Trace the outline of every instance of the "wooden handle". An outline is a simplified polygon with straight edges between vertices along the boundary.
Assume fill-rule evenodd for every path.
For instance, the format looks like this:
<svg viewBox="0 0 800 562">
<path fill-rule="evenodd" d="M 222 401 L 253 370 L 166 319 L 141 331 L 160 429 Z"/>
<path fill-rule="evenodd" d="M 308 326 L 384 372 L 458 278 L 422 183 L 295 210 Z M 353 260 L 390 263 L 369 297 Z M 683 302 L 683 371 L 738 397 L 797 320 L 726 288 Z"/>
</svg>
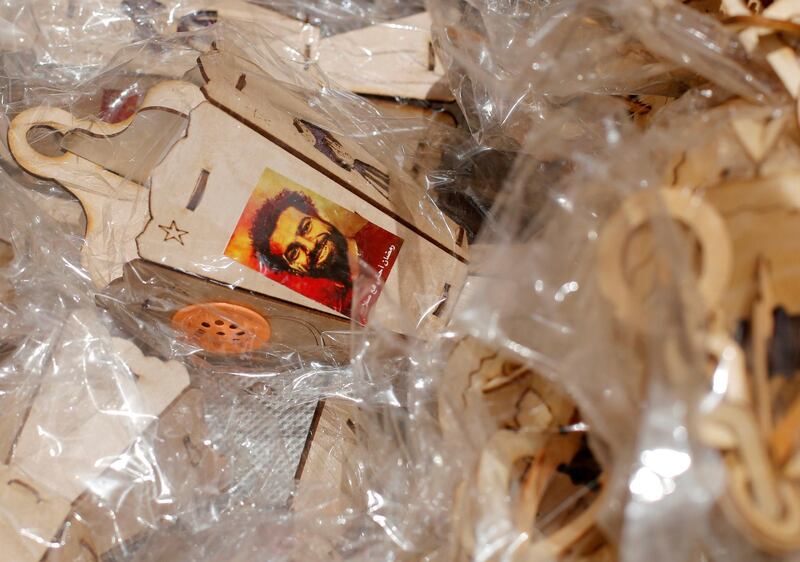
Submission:
<svg viewBox="0 0 800 562">
<path fill-rule="evenodd" d="M 191 83 L 179 81 L 164 81 L 150 89 L 144 99 L 140 111 L 126 120 L 115 124 L 76 118 L 68 112 L 57 108 L 37 107 L 24 111 L 13 120 L 8 135 L 9 147 L 13 156 L 24 169 L 37 176 L 57 181 L 78 198 L 87 216 L 86 243 L 83 249 L 83 262 L 96 286 L 103 287 L 122 275 L 122 265 L 138 257 L 136 238 L 143 230 L 149 217 L 149 193 L 144 187 L 73 153 L 67 152 L 59 156 L 49 156 L 39 153 L 28 141 L 28 133 L 35 127 L 46 127 L 63 134 L 80 129 L 98 137 L 112 137 L 126 131 L 141 110 L 158 108 L 182 115 L 186 115 L 206 100 L 199 88 Z"/>
<path fill-rule="evenodd" d="M 72 153 L 66 152 L 59 156 L 47 156 L 37 151 L 28 141 L 28 135 L 31 130 L 38 127 L 45 127 L 63 134 L 79 129 L 104 135 L 112 135 L 120 132 L 129 126 L 132 118 L 116 125 L 112 125 L 76 118 L 64 110 L 48 107 L 37 107 L 22 112 L 12 121 L 8 134 L 8 143 L 12 154 L 21 167 L 34 175 L 59 182 L 80 199 L 83 191 L 98 194 L 114 194 L 119 198 L 133 199 L 140 187 L 97 165 Z"/>
<path fill-rule="evenodd" d="M 32 174 L 61 183 L 80 198 L 80 192 L 112 193 L 117 198 L 134 200 L 140 186 L 74 154 L 66 153 L 60 156 L 47 156 L 38 152 L 28 141 L 28 133 L 35 127 L 46 127 L 63 134 L 78 130 L 84 131 L 96 137 L 113 137 L 122 133 L 133 123 L 140 111 L 156 108 L 187 116 L 196 107 L 205 101 L 202 91 L 191 83 L 171 80 L 159 83 L 148 91 L 137 113 L 122 122 L 112 124 L 96 120 L 80 119 L 61 109 L 42 106 L 29 109 L 21 113 L 12 121 L 8 134 L 9 147 L 14 157 L 21 166 Z"/>
</svg>

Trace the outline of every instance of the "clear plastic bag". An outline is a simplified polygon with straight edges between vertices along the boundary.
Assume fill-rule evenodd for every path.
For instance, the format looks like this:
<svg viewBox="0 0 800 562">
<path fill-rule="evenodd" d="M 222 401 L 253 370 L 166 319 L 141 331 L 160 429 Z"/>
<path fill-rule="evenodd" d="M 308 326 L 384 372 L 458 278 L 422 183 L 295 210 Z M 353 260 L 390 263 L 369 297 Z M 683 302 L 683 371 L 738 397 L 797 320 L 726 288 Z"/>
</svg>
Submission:
<svg viewBox="0 0 800 562">
<path fill-rule="evenodd" d="M 797 124 L 792 103 L 793 20 L 773 7 L 707 2 L 452 2 L 193 2 L 74 2 L 54 6 L 33 1 L 0 7 L 3 127 L 0 253 L 0 396 L 4 413 L 0 535 L 10 560 L 364 560 L 489 561 L 789 560 L 796 556 L 796 406 L 794 396 L 793 244 Z"/>
<path fill-rule="evenodd" d="M 9 70 L 3 101 L 8 143 L 2 155 L 9 203 L 4 219 L 22 234 L 37 236 L 11 283 L 25 309 L 14 313 L 15 329 L 40 345 L 12 349 L 3 378 L 15 424 L 2 435 L 13 455 L 5 484 L 3 531 L 14 548 L 11 559 L 206 560 L 233 547 L 268 548 L 275 559 L 307 546 L 289 534 L 281 540 L 266 538 L 258 529 L 293 529 L 306 521 L 295 515 L 302 503 L 321 505 L 312 490 L 340 488 L 325 465 L 337 466 L 324 437 L 336 444 L 349 429 L 325 398 L 380 403 L 387 386 L 378 382 L 357 388 L 347 359 L 365 322 L 415 334 L 420 324 L 443 325 L 461 286 L 466 234 L 440 212 L 420 182 L 422 145 L 427 130 L 447 127 L 429 107 L 383 107 L 329 86 L 321 72 L 297 64 L 295 49 L 259 26 L 222 20 L 212 28 L 172 35 L 153 14 L 147 34 L 134 43 L 123 27 L 142 33 L 147 13 L 126 13 L 132 6 L 80 7 L 71 25 L 39 15 L 39 5 L 27 4 L 6 16 L 38 38 L 40 66 L 13 66 L 32 54 L 24 41 L 3 56 Z M 263 247 L 263 263 L 227 248 L 252 236 L 255 210 L 288 189 L 308 217 L 338 233 L 344 226 L 371 230 L 372 238 L 351 233 L 337 247 L 330 232 L 310 256 L 322 265 L 333 252 L 353 269 L 346 278 L 327 279 L 329 271 L 271 270 L 273 238 Z M 209 136 L 213 148 L 194 170 L 181 161 L 198 132 Z M 148 224 L 167 254 L 145 260 L 139 254 Z M 181 178 L 191 180 L 186 198 L 171 208 L 154 200 L 161 194 L 169 199 Z M 161 210 L 202 217 L 190 231 L 180 217 L 157 218 Z M 181 251 L 198 238 L 197 257 L 186 262 Z M 213 243 L 203 229 L 227 221 Z M 241 201 L 233 202 L 234 178 L 241 179 Z M 247 103 L 272 99 L 250 114 Z M 338 303 L 330 296 L 344 287 L 348 295 Z M 107 31 L 113 21 L 122 27 L 111 38 Z M 19 364 L 39 360 L 38 371 Z M 179 23 L 176 10 L 166 23 Z M 31 512 L 30 502 L 47 504 Z M 241 177 L 252 166 L 253 179 Z"/>
</svg>

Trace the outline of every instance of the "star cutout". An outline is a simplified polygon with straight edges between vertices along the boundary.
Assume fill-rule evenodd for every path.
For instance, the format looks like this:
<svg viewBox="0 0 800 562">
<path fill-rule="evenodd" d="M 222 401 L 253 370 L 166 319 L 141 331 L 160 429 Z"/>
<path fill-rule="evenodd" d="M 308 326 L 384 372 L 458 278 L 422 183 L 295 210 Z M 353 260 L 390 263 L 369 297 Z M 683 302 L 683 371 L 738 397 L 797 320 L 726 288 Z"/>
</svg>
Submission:
<svg viewBox="0 0 800 562">
<path fill-rule="evenodd" d="M 183 230 L 179 229 L 175 221 L 173 220 L 169 227 L 163 225 L 159 225 L 159 228 L 163 230 L 166 234 L 164 241 L 177 240 L 181 245 L 185 245 L 184 244 L 182 237 L 188 234 L 188 231 Z"/>
</svg>

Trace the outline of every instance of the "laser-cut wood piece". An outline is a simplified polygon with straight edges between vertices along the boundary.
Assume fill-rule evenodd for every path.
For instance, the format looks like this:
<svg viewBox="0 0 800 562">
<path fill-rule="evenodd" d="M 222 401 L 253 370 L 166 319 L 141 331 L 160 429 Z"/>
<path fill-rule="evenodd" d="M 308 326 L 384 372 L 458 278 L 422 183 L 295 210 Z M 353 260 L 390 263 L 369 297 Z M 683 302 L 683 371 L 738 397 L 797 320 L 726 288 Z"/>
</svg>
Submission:
<svg viewBox="0 0 800 562">
<path fill-rule="evenodd" d="M 343 400 L 329 399 L 318 406 L 318 417 L 312 427 L 306 451 L 299 467 L 297 475 L 298 485 L 296 493 L 292 500 L 292 509 L 299 514 L 309 513 L 326 514 L 333 517 L 356 505 L 357 497 L 350 495 L 347 486 L 347 464 L 351 461 L 352 453 L 358 442 L 357 435 L 359 420 L 358 408 L 352 403 Z"/>
<path fill-rule="evenodd" d="M 149 462 L 158 467 L 159 481 L 149 481 L 136 478 L 137 470 L 122 463 L 101 476 L 110 484 L 97 490 L 98 494 L 86 493 L 73 503 L 73 510 L 59 532 L 58 547 L 49 549 L 42 562 L 70 562 L 93 553 L 99 558 L 108 552 L 144 534 L 205 498 L 217 493 L 225 486 L 225 461 L 207 444 L 208 432 L 203 419 L 203 395 L 199 390 L 191 389 L 186 391 L 165 410 L 154 427 L 148 428 L 143 437 L 148 448 Z M 154 501 L 163 494 L 163 486 L 169 486 L 169 501 Z M 134 464 L 140 461 L 132 453 L 130 463 Z"/>
<path fill-rule="evenodd" d="M 56 351 L 53 360 L 58 370 L 45 376 L 15 446 L 9 466 L 2 467 L 4 486 L 0 492 L 0 533 L 10 547 L 0 554 L 3 562 L 38 562 L 71 511 L 73 502 L 87 490 L 99 485 L 98 477 L 188 386 L 190 377 L 182 365 L 146 356 L 130 341 L 110 337 L 94 317 L 81 313 L 72 317 L 65 326 L 62 347 Z M 85 362 L 82 353 L 75 353 L 75 345 L 88 352 L 100 341 L 108 341 L 118 358 L 107 364 L 100 361 Z"/>
<path fill-rule="evenodd" d="M 773 413 L 771 403 L 772 398 L 769 385 L 769 343 L 774 331 L 773 313 L 775 305 L 771 284 L 770 264 L 766 261 L 760 258 L 757 262 L 757 293 L 753 304 L 751 318 L 751 369 L 754 380 L 753 391 L 758 421 L 763 435 L 770 435 L 773 430 Z"/>
<path fill-rule="evenodd" d="M 689 228 L 700 242 L 704 259 L 698 285 L 699 292 L 708 311 L 713 310 L 729 282 L 733 260 L 731 246 L 725 225 L 712 206 L 692 196 L 676 190 L 662 190 L 658 192 L 639 192 L 626 199 L 620 208 L 605 226 L 601 236 L 598 250 L 600 287 L 615 307 L 616 314 L 623 322 L 636 325 L 641 330 L 652 326 L 642 303 L 633 295 L 623 267 L 623 261 L 628 240 L 635 231 L 658 217 L 660 212 Z"/>
<path fill-rule="evenodd" d="M 515 499 L 509 498 L 509 489 L 514 489 L 512 469 L 521 462 L 527 460 L 532 463 L 531 469 L 542 475 L 553 472 L 552 464 L 539 465 L 545 445 L 545 434 L 500 430 L 491 437 L 481 455 L 476 476 L 476 494 L 480 499 L 479 505 L 465 505 L 470 502 L 464 488 L 460 489 L 456 501 L 456 509 L 460 516 L 456 518 L 463 548 L 468 552 L 475 548 L 474 533 L 478 527 L 483 535 L 492 530 L 505 534 L 516 532 L 532 539 L 507 545 L 509 560 L 526 560 L 541 561 L 558 560 L 569 551 L 574 551 L 583 540 L 596 531 L 596 522 L 603 498 L 603 493 L 592 499 L 590 505 L 572 517 L 568 518 L 549 534 L 543 534 L 534 527 L 535 517 L 527 518 L 539 504 L 541 497 L 531 493 L 532 489 L 543 495 L 546 486 L 537 487 L 529 482 L 542 483 L 535 475 L 528 475 L 524 490 Z"/>
<path fill-rule="evenodd" d="M 770 447 L 773 457 L 778 465 L 782 466 L 790 464 L 792 455 L 796 458 L 800 458 L 800 400 L 795 400 L 790 409 L 773 430 L 770 436 Z"/>
<path fill-rule="evenodd" d="M 193 109 L 187 137 L 180 141 L 153 173 L 150 205 L 152 217 L 138 241 L 140 255 L 145 259 L 324 312 L 338 311 L 295 291 L 234 260 L 222 257 L 240 218 L 266 168 L 357 215 L 402 240 L 402 246 L 375 308 L 380 311 L 388 301 L 402 302 L 412 317 L 419 318 L 422 332 L 444 325 L 450 308 L 438 317 L 430 313 L 441 303 L 446 284 L 451 286 L 451 296 L 456 296 L 466 272 L 466 250 L 452 244 L 457 227 L 444 217 L 436 224 L 413 209 L 419 205 L 421 194 L 410 186 L 394 183 L 391 174 L 359 147 L 334 136 L 312 122 L 308 107 L 291 98 L 252 66 L 218 52 L 199 59 L 207 83 L 203 90 L 210 101 Z M 203 197 L 191 211 L 187 207 L 197 186 L 197 177 L 201 170 L 208 171 Z M 386 327 L 406 333 L 409 329 L 395 323 Z M 242 74 L 247 75 L 245 88 L 236 88 Z M 208 256 L 218 256 L 215 266 L 209 267 Z M 169 225 L 176 234 L 166 236 L 163 228 Z"/>
<path fill-rule="evenodd" d="M 758 423 L 750 410 L 728 404 L 721 404 L 708 416 L 708 420 L 722 424 L 736 436 L 735 445 L 725 453 L 729 475 L 728 491 L 722 502 L 727 514 L 742 532 L 763 549 L 773 552 L 788 552 L 800 548 L 800 492 L 797 485 L 778 477 L 771 464 L 766 445 L 760 435 Z"/>
<path fill-rule="evenodd" d="M 63 393 L 59 383 L 41 388 L 15 446 L 12 463 L 38 481 L 47 482 L 52 488 L 73 498 L 78 497 L 86 487 L 86 483 L 102 471 L 106 463 L 113 462 L 115 454 L 119 453 L 185 389 L 189 382 L 185 367 L 175 362 L 164 363 L 156 358 L 145 357 L 133 343 L 117 338 L 113 338 L 114 350 L 137 377 L 136 381 L 121 376 L 118 380 L 86 382 L 87 404 L 94 404 L 94 408 L 101 406 L 99 389 L 103 383 L 109 401 L 105 407 L 118 410 L 121 415 L 114 416 L 100 410 L 94 411 L 91 407 L 53 414 L 52 407 Z M 41 438 L 42 429 L 58 439 L 67 452 L 54 458 L 51 451 L 53 443 Z M 70 359 L 64 356 L 59 366 L 69 365 Z M 120 396 L 125 397 L 127 403 L 112 403 Z M 139 431 L 134 431 L 136 423 L 143 426 Z M 130 409 L 131 415 L 124 415 Z M 79 355 L 74 361 L 82 359 Z"/>
<path fill-rule="evenodd" d="M 778 0 L 766 6 L 760 2 L 750 2 L 746 3 L 742 0 L 722 0 L 721 9 L 732 25 L 745 27 L 738 35 L 744 47 L 751 53 L 758 49 L 764 53 L 768 61 L 790 95 L 796 99 L 800 93 L 800 62 L 793 48 L 775 34 L 787 31 L 797 31 L 796 21 L 800 14 L 800 3 L 795 0 Z"/>
<path fill-rule="evenodd" d="M 450 101 L 454 99 L 444 78 L 444 69 L 433 48 L 431 30 L 432 20 L 427 12 L 375 24 L 362 28 L 323 38 L 319 28 L 268 9 L 264 6 L 237 0 L 226 0 L 219 2 L 211 2 L 201 10 L 188 14 L 179 20 L 178 30 L 200 28 L 219 21 L 244 22 L 262 27 L 276 37 L 269 44 L 273 50 L 284 53 L 289 59 L 314 63 L 339 87 L 361 94 L 438 101 Z"/>
<path fill-rule="evenodd" d="M 135 116 L 120 124 L 112 125 L 75 120 L 65 111 L 38 107 L 22 114 L 13 122 L 9 137 L 13 155 L 29 171 L 57 180 L 78 196 L 88 215 L 86 264 L 98 287 L 120 276 L 122 265 L 138 256 L 173 268 L 257 292 L 311 309 L 347 316 L 324 299 L 308 297 L 227 256 L 225 251 L 248 203 L 267 169 L 354 214 L 400 241 L 387 247 L 382 264 L 372 263 L 386 281 L 381 290 L 374 282 L 356 305 L 357 320 L 365 321 L 377 298 L 377 309 L 390 307 L 390 300 L 402 304 L 424 334 L 443 326 L 466 274 L 466 245 L 453 244 L 458 227 L 440 214 L 422 192 L 393 178 L 389 171 L 356 144 L 339 139 L 315 123 L 313 109 L 263 75 L 258 68 L 232 56 L 217 52 L 200 58 L 200 71 L 206 83 L 202 90 L 182 81 L 159 84 L 146 96 L 140 113 L 170 110 L 189 116 L 188 135 L 176 143 L 150 175 L 146 171 L 158 158 L 135 157 L 132 165 L 113 156 L 114 137 L 133 136 Z M 32 127 L 47 125 L 67 134 L 78 129 L 101 138 L 97 143 L 85 136 L 69 144 L 90 160 L 69 152 L 58 158 L 45 157 L 28 145 L 26 135 Z M 150 176 L 149 211 L 145 206 L 147 189 L 110 171 L 103 166 L 124 167 L 129 173 L 142 165 L 138 180 Z M 391 320 L 387 328 L 409 333 L 416 329 Z M 102 151 L 106 142 L 112 157 Z"/>
<path fill-rule="evenodd" d="M 754 161 L 761 162 L 783 133 L 788 120 L 785 115 L 775 119 L 759 120 L 751 118 L 733 119 L 732 124 L 738 138 Z"/>
<path fill-rule="evenodd" d="M 87 217 L 86 243 L 83 253 L 83 262 L 97 286 L 104 286 L 120 275 L 122 265 L 136 257 L 135 238 L 141 231 L 147 218 L 147 191 L 143 186 L 118 175 L 91 161 L 69 152 L 57 157 L 48 157 L 35 150 L 28 142 L 28 132 L 35 127 L 49 127 L 63 134 L 78 130 L 101 137 L 111 137 L 123 134 L 136 118 L 132 117 L 118 124 L 114 124 L 78 119 L 62 109 L 44 107 L 28 109 L 14 119 L 8 135 L 9 147 L 16 161 L 26 170 L 35 175 L 57 181 L 78 198 Z M 156 107 L 186 113 L 202 99 L 196 88 L 187 83 L 167 81 L 152 88 L 143 102 L 143 110 Z M 114 145 L 109 142 L 108 151 L 114 151 Z"/>
<path fill-rule="evenodd" d="M 717 235 L 704 237 L 696 232 L 696 221 L 689 225 L 703 245 L 701 271 L 709 272 L 708 262 L 722 251 L 731 266 L 711 268 L 717 272 L 705 285 L 714 287 L 713 291 L 703 290 L 705 274 L 701 274 L 700 289 L 705 308 L 700 325 L 708 331 L 704 344 L 709 359 L 716 362 L 716 373 L 725 373 L 725 384 L 716 389 L 719 375 L 714 375 L 715 391 L 722 393 L 716 406 L 702 416 L 698 429 L 702 440 L 722 452 L 728 471 L 728 485 L 721 504 L 730 520 L 755 545 L 766 552 L 785 553 L 800 548 L 800 488 L 792 481 L 795 466 L 787 466 L 796 447 L 797 416 L 793 404 L 774 427 L 770 376 L 770 345 L 775 336 L 775 313 L 796 314 L 798 305 L 797 277 L 793 270 L 792 246 L 796 239 L 786 233 L 793 227 L 797 204 L 794 174 L 786 171 L 780 175 L 766 176 L 747 181 L 727 181 L 703 190 L 703 205 L 714 211 L 714 221 L 725 223 Z M 622 256 L 628 249 L 623 241 L 600 240 L 600 278 L 606 294 L 611 295 L 603 267 L 611 255 Z M 747 344 L 740 344 L 724 331 L 728 325 L 743 319 L 750 319 Z M 639 331 L 647 329 L 633 316 L 619 315 L 620 320 Z M 667 212 L 675 220 L 687 222 L 667 204 Z M 757 162 L 768 151 L 749 150 Z M 797 376 L 792 366 L 781 376 Z M 648 211 L 652 217 L 658 216 L 658 208 Z M 735 128 L 735 134 L 741 136 L 746 129 Z M 622 210 L 610 222 L 620 220 Z M 626 201 L 641 198 L 638 193 Z M 681 368 L 667 365 L 667 371 Z M 611 226 L 601 236 L 614 231 Z"/>
<path fill-rule="evenodd" d="M 426 12 L 325 38 L 320 41 L 318 55 L 320 68 L 336 82 L 357 93 L 452 102 L 453 97 L 445 81 L 442 65 L 435 53 L 431 35 L 431 16 Z"/>
<path fill-rule="evenodd" d="M 687 335 L 700 328 L 704 341 L 695 342 L 714 371 L 702 409 L 719 404 L 718 419 L 711 415 L 698 427 L 702 442 L 720 451 L 725 461 L 729 485 L 721 502 L 724 513 L 757 549 L 781 555 L 798 549 L 798 499 L 797 464 L 799 407 L 795 406 L 797 378 L 797 336 L 795 318 L 799 310 L 800 287 L 796 270 L 798 201 L 796 163 L 796 113 L 774 105 L 762 112 L 739 101 L 726 105 L 725 113 L 711 108 L 702 116 L 715 126 L 696 129 L 698 142 L 688 138 L 675 149 L 678 165 L 666 171 L 663 183 L 675 191 L 683 190 L 713 209 L 717 222 L 723 222 L 726 242 L 718 236 L 705 240 L 696 232 L 689 232 L 687 239 L 689 274 L 682 272 L 674 286 L 681 290 L 692 269 L 707 273 L 709 260 L 721 251 L 730 255 L 730 278 L 720 280 L 712 298 L 705 297 L 701 316 L 693 303 L 669 302 L 673 310 L 683 307 L 682 314 L 669 318 Z M 765 55 L 789 92 L 796 97 L 800 75 L 796 45 L 800 2 L 751 2 L 722 0 L 728 15 L 741 18 L 728 23 L 735 29 L 744 29 L 742 43 L 758 56 Z M 648 362 L 652 357 L 652 334 L 646 334 L 631 314 L 615 330 L 635 332 L 629 351 Z M 675 367 L 661 366 L 676 386 L 688 370 L 686 357 Z M 635 248 L 633 232 L 613 253 L 624 262 Z M 664 355 L 686 353 L 677 349 L 686 342 L 670 341 L 657 344 Z M 600 286 L 606 289 L 603 255 L 605 240 L 599 240 Z M 675 239 L 670 237 L 663 246 L 653 245 L 656 255 L 669 254 Z M 670 213 L 668 204 L 650 212 L 652 220 Z M 629 281 L 617 277 L 618 286 Z M 621 209 L 613 221 L 629 209 Z M 702 250 L 694 249 L 699 238 Z M 636 257 L 652 259 L 640 252 Z"/>
<path fill-rule="evenodd" d="M 551 429 L 567 424 L 574 412 L 574 406 L 562 391 L 531 369 L 510 360 L 504 355 L 481 344 L 475 339 L 466 337 L 453 344 L 443 376 L 448 382 L 448 392 L 440 393 L 440 405 L 439 410 L 440 422 L 446 431 L 458 431 L 462 424 L 458 417 L 459 408 L 455 408 L 450 401 L 455 399 L 457 404 L 476 407 L 478 403 L 484 404 L 496 428 L 539 430 Z"/>
<path fill-rule="evenodd" d="M 770 263 L 772 300 L 786 309 L 789 314 L 800 313 L 800 279 L 794 271 L 792 256 L 796 250 L 798 226 L 792 216 L 800 207 L 800 200 L 794 188 L 799 176 L 791 171 L 783 174 L 746 181 L 726 182 L 708 190 L 704 195 L 704 199 L 713 206 L 724 221 L 731 240 L 733 253 L 732 273 L 729 285 L 725 289 L 725 298 L 719 302 L 728 320 L 749 317 L 752 299 L 757 289 L 757 279 L 754 275 L 760 260 Z"/>
<path fill-rule="evenodd" d="M 32 482 L 27 474 L 10 466 L 0 464 L 0 505 L 5 513 L 0 523 L 0 541 L 4 545 L 0 558 L 4 562 L 38 562 L 47 548 L 41 541 L 47 541 L 54 537 L 70 510 L 70 501 L 62 496 L 59 492 Z"/>
<path fill-rule="evenodd" d="M 489 436 L 480 454 L 474 477 L 463 481 L 456 491 L 454 507 L 454 525 L 456 535 L 467 560 L 480 541 L 494 542 L 492 535 L 496 532 L 498 549 L 509 549 L 505 554 L 509 560 L 558 560 L 569 551 L 573 554 L 581 553 L 584 540 L 588 549 L 593 543 L 589 539 L 596 530 L 596 519 L 603 500 L 603 493 L 591 498 L 589 507 L 574 510 L 564 509 L 566 504 L 588 495 L 594 496 L 593 490 L 583 485 L 564 485 L 561 470 L 575 460 L 583 444 L 580 432 L 562 434 L 555 429 L 563 427 L 574 417 L 575 409 L 564 393 L 523 366 L 511 362 L 498 351 L 468 337 L 455 341 L 449 348 L 439 395 L 439 416 L 444 434 L 458 441 L 473 441 L 463 436 L 476 416 L 483 410 L 489 414 L 484 430 Z M 538 525 L 537 516 L 548 512 L 544 500 L 557 504 L 564 514 L 541 529 Z M 526 415 L 526 398 L 536 394 L 538 414 Z M 519 539 L 504 545 L 503 537 L 512 537 L 519 533 Z M 602 477 L 592 485 L 602 486 Z"/>
<path fill-rule="evenodd" d="M 286 54 L 290 56 L 296 54 L 305 59 L 313 59 L 320 39 L 320 31 L 317 27 L 289 17 L 269 9 L 262 5 L 240 0 L 222 0 L 209 2 L 200 10 L 193 11 L 177 19 L 177 32 L 192 31 L 220 22 L 244 22 L 250 26 L 254 24 L 266 31 L 276 39 L 269 41 L 269 47 L 277 51 L 282 51 L 287 47 L 295 52 Z"/>
<path fill-rule="evenodd" d="M 326 345 L 326 336 L 350 329 L 349 322 L 331 315 L 302 309 L 288 303 L 242 290 L 237 290 L 138 259 L 126 264 L 123 270 L 123 277 L 114 282 L 98 297 L 100 304 L 111 312 L 117 321 L 134 333 L 138 332 L 147 345 L 165 354 L 173 352 L 176 344 L 194 345 L 184 335 L 174 330 L 173 320 L 177 312 L 186 307 L 199 304 L 222 302 L 233 304 L 255 311 L 268 322 L 273 331 L 270 341 L 271 345 L 305 349 Z M 221 315 L 221 320 L 230 322 L 231 318 Z"/>
</svg>

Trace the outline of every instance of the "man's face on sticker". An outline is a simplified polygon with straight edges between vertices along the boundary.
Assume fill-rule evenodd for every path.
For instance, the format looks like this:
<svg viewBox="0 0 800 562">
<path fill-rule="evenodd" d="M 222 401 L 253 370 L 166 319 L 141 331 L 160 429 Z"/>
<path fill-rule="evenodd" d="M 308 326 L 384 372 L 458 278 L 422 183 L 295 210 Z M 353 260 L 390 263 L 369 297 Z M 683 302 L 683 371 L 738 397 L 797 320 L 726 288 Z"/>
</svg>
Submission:
<svg viewBox="0 0 800 562">
<path fill-rule="evenodd" d="M 305 213 L 295 207 L 288 207 L 279 214 L 273 233 L 269 239 L 270 253 L 283 259 L 290 270 L 296 274 L 330 278 L 339 281 L 349 281 L 349 271 L 346 240 L 340 232 L 328 222 Z"/>
</svg>

